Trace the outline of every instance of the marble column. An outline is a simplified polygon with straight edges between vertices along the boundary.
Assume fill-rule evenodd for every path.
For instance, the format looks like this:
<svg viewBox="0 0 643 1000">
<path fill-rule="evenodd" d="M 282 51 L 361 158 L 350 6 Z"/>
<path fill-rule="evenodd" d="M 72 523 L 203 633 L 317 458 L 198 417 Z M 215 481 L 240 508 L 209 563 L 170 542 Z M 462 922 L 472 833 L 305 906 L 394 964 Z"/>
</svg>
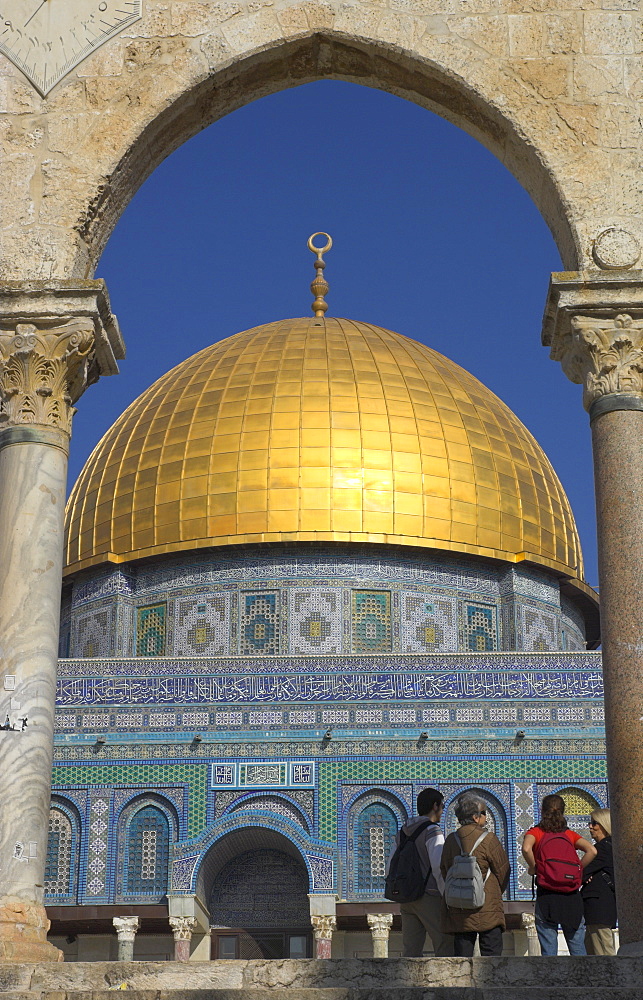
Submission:
<svg viewBox="0 0 643 1000">
<path fill-rule="evenodd" d="M 373 944 L 373 958 L 388 958 L 388 951 L 389 935 L 393 920 L 393 915 L 389 913 L 387 914 L 367 914 L 367 921 L 371 932 Z"/>
<path fill-rule="evenodd" d="M 333 933 L 336 928 L 336 917 L 328 914 L 314 914 L 310 916 L 314 932 L 315 950 L 315 958 L 320 959 L 330 959 L 332 950 L 332 939 Z"/>
<path fill-rule="evenodd" d="M 50 284 L 0 283 L 0 727 L 0 960 L 27 961 L 62 960 L 62 953 L 47 942 L 48 922 L 43 904 L 51 780 L 53 730 L 63 548 L 63 524 L 69 443 L 74 402 L 91 381 L 117 370 L 115 357 L 123 354 L 117 323 L 111 315 L 103 282 L 60 282 Z"/>
<path fill-rule="evenodd" d="M 138 916 L 125 916 L 123 917 L 114 917 L 112 922 L 117 934 L 118 942 L 118 961 L 129 962 L 133 961 L 134 942 L 136 934 L 140 926 L 140 921 Z"/>
<path fill-rule="evenodd" d="M 541 952 L 540 945 L 535 924 L 535 914 L 522 912 L 521 917 L 521 925 L 526 933 L 527 943 L 527 952 L 528 956 L 540 956 Z"/>
<path fill-rule="evenodd" d="M 190 947 L 192 935 L 197 926 L 197 921 L 195 917 L 185 916 L 170 916 L 169 921 L 174 937 L 174 960 L 180 962 L 187 962 L 190 958 Z"/>
<path fill-rule="evenodd" d="M 643 285 L 643 271 L 598 274 L 568 274 L 553 275 L 543 329 L 543 340 L 570 379 L 583 385 L 583 403 L 589 414 L 593 447 L 598 539 L 600 604 L 608 773 L 621 946 L 619 954 L 643 955 L 643 813 L 640 790 L 643 785 Z"/>
</svg>

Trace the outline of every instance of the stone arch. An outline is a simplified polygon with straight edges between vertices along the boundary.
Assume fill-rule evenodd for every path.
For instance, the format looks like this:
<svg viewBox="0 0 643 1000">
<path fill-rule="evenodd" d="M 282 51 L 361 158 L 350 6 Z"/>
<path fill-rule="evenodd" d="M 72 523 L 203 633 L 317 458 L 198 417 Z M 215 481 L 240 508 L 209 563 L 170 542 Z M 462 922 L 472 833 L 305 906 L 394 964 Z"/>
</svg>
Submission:
<svg viewBox="0 0 643 1000">
<path fill-rule="evenodd" d="M 309 926 L 308 893 L 313 890 L 308 858 L 286 834 L 264 826 L 246 825 L 228 831 L 214 841 L 202 857 L 197 876 L 196 893 L 210 911 L 212 924 L 221 927 L 231 926 L 249 931 L 263 927 Z"/>
<path fill-rule="evenodd" d="M 396 832 L 407 821 L 408 815 L 402 802 L 388 790 L 375 788 L 357 794 L 349 802 L 345 811 L 346 823 L 346 891 L 348 897 L 383 897 L 386 863 L 392 851 Z"/>
<path fill-rule="evenodd" d="M 153 794 L 139 794 L 130 799 L 123 807 L 118 815 L 116 841 L 117 857 L 122 858 L 122 864 L 116 864 L 115 899 L 131 900 L 135 898 L 149 902 L 161 900 L 167 895 L 172 845 L 177 840 L 178 820 L 174 806 L 162 796 Z"/>
<path fill-rule="evenodd" d="M 44 882 L 45 898 L 53 902 L 73 903 L 77 901 L 79 847 L 81 835 L 81 819 L 76 806 L 67 799 L 58 795 L 52 795 L 49 814 L 49 824 Z"/>
<path fill-rule="evenodd" d="M 598 216 L 606 220 L 613 210 L 608 143 L 598 149 L 598 138 L 610 112 L 597 99 L 592 123 L 571 115 L 564 95 L 548 93 L 544 78 L 536 80 L 524 60 L 507 58 L 508 42 L 495 40 L 485 17 L 471 18 L 454 31 L 440 15 L 431 18 L 413 14 L 369 16 L 359 8 L 332 2 L 287 5 L 281 0 L 274 10 L 260 9 L 248 14 L 232 10 L 229 19 L 216 6 L 182 13 L 180 29 L 148 17 L 124 37 L 111 40 L 100 50 L 105 61 L 111 52 L 117 69 L 106 72 L 98 55 L 91 56 L 43 103 L 30 92 L 22 95 L 34 112 L 30 133 L 14 137 L 12 171 L 21 153 L 33 166 L 32 181 L 16 199 L 16 184 L 0 183 L 0 191 L 13 192 L 1 214 L 6 224 L 2 268 L 7 278 L 90 277 L 113 226 L 138 186 L 170 152 L 213 121 L 259 97 L 321 78 L 341 79 L 387 90 L 439 113 L 486 145 L 525 186 L 549 225 L 568 269 L 580 265 Z M 31 134 L 46 123 L 49 148 L 33 152 Z M 625 138 L 635 137 L 635 125 L 624 113 L 620 126 Z M 508 0 L 501 4 L 494 14 L 513 12 Z M 584 188 L 579 190 L 578 177 L 584 165 Z M 63 100 L 64 113 L 55 111 Z"/>
</svg>

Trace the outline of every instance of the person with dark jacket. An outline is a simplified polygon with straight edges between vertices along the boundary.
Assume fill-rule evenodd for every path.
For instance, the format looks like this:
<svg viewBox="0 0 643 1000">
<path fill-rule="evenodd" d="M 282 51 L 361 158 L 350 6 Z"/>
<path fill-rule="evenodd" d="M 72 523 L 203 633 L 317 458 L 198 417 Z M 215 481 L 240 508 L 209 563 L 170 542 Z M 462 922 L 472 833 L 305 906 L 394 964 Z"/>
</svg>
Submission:
<svg viewBox="0 0 643 1000">
<path fill-rule="evenodd" d="M 436 957 L 453 957 L 453 940 L 443 933 L 441 927 L 441 895 L 444 889 L 440 866 L 444 836 L 439 824 L 444 806 L 443 796 L 437 789 L 425 788 L 417 796 L 417 816 L 404 825 L 402 829 L 410 837 L 419 825 L 428 823 L 426 830 L 420 833 L 416 842 L 423 876 L 426 880 L 424 895 L 415 901 L 400 904 L 403 944 L 404 957 L 422 957 L 427 933 L 431 939 Z M 395 841 L 397 847 L 400 839 L 399 832 Z"/>
<path fill-rule="evenodd" d="M 502 895 L 508 884 L 510 872 L 509 858 L 495 834 L 489 831 L 474 853 L 485 881 L 485 899 L 482 908 L 474 910 L 447 907 L 443 900 L 443 929 L 453 936 L 455 956 L 469 957 L 473 955 L 476 939 L 479 935 L 480 952 L 482 956 L 502 955 L 502 935 L 505 925 Z M 486 803 L 472 793 L 467 792 L 459 796 L 455 810 L 456 817 L 460 824 L 457 834 L 461 844 L 453 833 L 447 837 L 442 853 L 441 870 L 444 879 L 457 854 L 470 852 L 486 827 Z"/>
<path fill-rule="evenodd" d="M 611 833 L 611 819 L 609 809 L 599 809 L 592 812 L 589 826 L 597 851 L 596 857 L 583 870 L 583 885 L 581 891 L 583 902 L 586 928 L 585 937 L 587 955 L 616 955 L 613 930 L 616 926 L 617 917 Z"/>
</svg>

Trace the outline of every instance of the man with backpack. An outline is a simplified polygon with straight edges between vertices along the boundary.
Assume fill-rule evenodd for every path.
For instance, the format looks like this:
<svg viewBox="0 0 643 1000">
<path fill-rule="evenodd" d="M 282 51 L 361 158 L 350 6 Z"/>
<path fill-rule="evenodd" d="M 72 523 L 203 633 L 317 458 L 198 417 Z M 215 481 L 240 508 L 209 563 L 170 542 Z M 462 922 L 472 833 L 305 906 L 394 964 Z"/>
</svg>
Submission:
<svg viewBox="0 0 643 1000">
<path fill-rule="evenodd" d="M 424 788 L 417 797 L 417 816 L 404 825 L 396 836 L 396 848 L 389 862 L 385 893 L 387 898 L 400 903 L 404 957 L 422 957 L 427 933 L 431 939 L 436 957 L 449 957 L 453 955 L 452 938 L 441 931 L 441 896 L 444 886 L 440 866 L 444 837 L 439 825 L 444 806 L 443 794 L 433 788 Z"/>
<path fill-rule="evenodd" d="M 565 803 L 561 795 L 553 794 L 542 799 L 540 824 L 529 829 L 524 836 L 522 852 L 531 875 L 536 877 L 536 893 L 535 922 L 542 956 L 556 956 L 558 949 L 558 928 L 561 927 L 571 955 L 586 955 L 583 901 L 579 891 L 582 883 L 582 871 L 597 854 L 596 848 L 577 833 L 569 829 L 564 815 Z M 578 851 L 584 852 L 579 861 Z"/>
</svg>

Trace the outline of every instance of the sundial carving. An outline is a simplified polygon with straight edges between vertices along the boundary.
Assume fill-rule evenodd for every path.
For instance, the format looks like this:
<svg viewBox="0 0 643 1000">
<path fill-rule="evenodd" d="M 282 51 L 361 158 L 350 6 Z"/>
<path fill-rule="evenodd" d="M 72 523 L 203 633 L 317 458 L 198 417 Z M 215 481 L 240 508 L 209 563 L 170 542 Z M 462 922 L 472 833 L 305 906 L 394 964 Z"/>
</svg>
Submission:
<svg viewBox="0 0 643 1000">
<path fill-rule="evenodd" d="M 0 0 L 0 51 L 22 71 L 42 96 L 46 95 L 63 77 L 107 40 L 141 17 L 143 0 Z"/>
</svg>

